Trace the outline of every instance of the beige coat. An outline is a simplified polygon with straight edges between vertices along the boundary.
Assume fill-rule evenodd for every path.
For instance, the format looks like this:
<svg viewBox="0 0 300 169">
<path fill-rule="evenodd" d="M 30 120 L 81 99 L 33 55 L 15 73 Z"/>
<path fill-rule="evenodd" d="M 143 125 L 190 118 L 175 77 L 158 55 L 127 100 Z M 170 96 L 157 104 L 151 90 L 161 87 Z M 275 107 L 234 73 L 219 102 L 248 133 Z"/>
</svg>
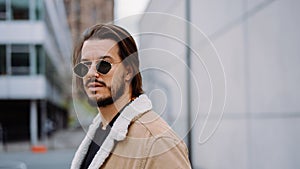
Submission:
<svg viewBox="0 0 300 169">
<path fill-rule="evenodd" d="M 174 169 L 178 168 L 183 169 L 191 168 L 188 156 L 188 152 L 185 144 L 174 132 L 167 123 L 154 112 L 151 110 L 152 106 L 150 101 L 146 95 L 142 95 L 136 99 L 128 106 L 124 110 L 114 124 L 108 136 L 95 156 L 89 168 L 94 169 L 98 168 L 105 169 Z M 71 169 L 78 169 L 81 163 L 84 158 L 90 143 L 92 137 L 96 130 L 96 126 L 100 124 L 99 116 L 97 116 L 94 121 L 94 122 L 90 127 L 86 137 L 83 141 L 76 153 L 72 163 Z"/>
</svg>

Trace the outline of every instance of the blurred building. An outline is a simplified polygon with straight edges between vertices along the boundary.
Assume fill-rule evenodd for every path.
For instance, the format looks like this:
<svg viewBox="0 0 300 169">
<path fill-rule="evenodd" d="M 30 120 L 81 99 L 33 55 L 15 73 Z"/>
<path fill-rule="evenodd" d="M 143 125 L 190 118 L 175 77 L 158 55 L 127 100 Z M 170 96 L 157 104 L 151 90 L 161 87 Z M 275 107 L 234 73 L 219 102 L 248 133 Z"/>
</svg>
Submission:
<svg viewBox="0 0 300 169">
<path fill-rule="evenodd" d="M 0 123 L 7 141 L 22 140 L 31 140 L 31 144 L 37 144 L 39 139 L 43 139 L 45 135 L 57 130 L 61 129 L 67 126 L 68 118 L 68 102 L 71 92 L 71 60 L 72 40 L 63 1 L 59 0 L 0 0 Z"/>
<path fill-rule="evenodd" d="M 262 0 L 258 1 L 240 0 L 214 1 L 208 0 L 189 0 L 190 4 L 183 0 L 171 1 L 151 0 L 145 12 L 157 12 L 151 15 L 145 13 L 140 22 L 140 52 L 146 89 L 150 92 L 154 100 L 154 106 L 162 115 L 183 138 L 187 139 L 186 132 L 181 130 L 192 125 L 190 151 L 194 169 L 229 169 L 233 168 L 244 169 L 260 168 L 267 169 L 292 169 L 300 167 L 300 147 L 299 143 L 300 139 L 300 91 L 297 87 L 300 83 L 299 65 L 300 61 L 300 52 L 299 48 L 300 38 L 299 27 L 300 1 L 292 0 Z M 222 100 L 224 93 L 221 89 L 224 84 L 223 74 L 218 73 L 222 68 L 215 51 L 209 49 L 210 45 L 200 31 L 202 31 L 211 39 L 218 52 L 226 74 L 227 93 L 225 110 L 222 116 Z M 187 82 L 187 52 L 190 48 L 191 63 L 189 71 L 192 75 L 190 86 Z M 191 87 L 191 100 L 188 104 L 188 87 Z M 220 117 L 223 117 L 216 131 L 214 131 Z M 168 104 L 161 109 L 161 100 Z M 189 112 L 192 124 L 187 124 Z M 190 20 L 192 24 L 184 21 L 185 19 Z"/>
<path fill-rule="evenodd" d="M 68 22 L 70 26 L 72 34 L 73 40 L 76 41 L 80 36 L 83 31 L 87 28 L 97 23 L 105 23 L 112 22 L 114 17 L 113 12 L 114 14 L 114 1 L 112 0 L 64 0 L 65 5 L 68 18 Z"/>
</svg>

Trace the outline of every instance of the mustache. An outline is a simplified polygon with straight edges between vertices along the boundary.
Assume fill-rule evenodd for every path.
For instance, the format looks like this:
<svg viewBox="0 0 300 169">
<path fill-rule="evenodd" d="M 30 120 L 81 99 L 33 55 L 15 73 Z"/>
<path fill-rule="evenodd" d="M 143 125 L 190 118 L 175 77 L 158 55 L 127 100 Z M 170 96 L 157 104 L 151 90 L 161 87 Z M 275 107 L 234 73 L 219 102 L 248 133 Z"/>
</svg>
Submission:
<svg viewBox="0 0 300 169">
<path fill-rule="evenodd" d="M 100 81 L 94 77 L 89 79 L 88 79 L 86 83 L 85 84 L 86 88 L 87 87 L 89 83 L 94 82 L 100 83 L 102 85 L 106 87 L 107 85 L 102 81 Z"/>
</svg>

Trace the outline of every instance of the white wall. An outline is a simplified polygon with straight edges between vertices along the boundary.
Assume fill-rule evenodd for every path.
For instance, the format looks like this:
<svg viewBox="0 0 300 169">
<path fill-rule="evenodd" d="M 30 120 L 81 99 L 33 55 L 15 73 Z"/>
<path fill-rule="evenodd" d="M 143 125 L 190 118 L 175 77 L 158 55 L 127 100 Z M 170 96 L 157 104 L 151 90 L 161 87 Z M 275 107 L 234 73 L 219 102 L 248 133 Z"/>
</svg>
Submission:
<svg viewBox="0 0 300 169">
<path fill-rule="evenodd" d="M 0 76 L 0 99 L 26 99 L 30 100 L 41 99 L 47 99 L 53 102 L 54 103 L 61 104 L 62 102 L 61 94 L 57 91 L 57 89 L 52 86 L 51 85 L 43 75 L 36 75 L 34 76 Z"/>
</svg>

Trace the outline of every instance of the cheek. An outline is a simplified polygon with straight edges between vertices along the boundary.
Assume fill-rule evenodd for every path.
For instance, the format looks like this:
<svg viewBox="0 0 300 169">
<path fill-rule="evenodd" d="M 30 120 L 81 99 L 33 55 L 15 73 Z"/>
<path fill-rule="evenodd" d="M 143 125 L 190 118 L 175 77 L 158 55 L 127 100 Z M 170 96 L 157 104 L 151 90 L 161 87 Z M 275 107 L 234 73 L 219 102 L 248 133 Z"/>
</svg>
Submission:
<svg viewBox="0 0 300 169">
<path fill-rule="evenodd" d="M 124 67 L 122 66 L 120 66 L 116 68 L 114 75 L 112 79 L 112 82 L 116 83 L 114 82 L 120 82 L 118 83 L 125 81 L 126 72 Z"/>
<path fill-rule="evenodd" d="M 83 88 L 86 88 L 86 84 L 88 79 L 87 78 L 83 78 L 82 81 Z"/>
<path fill-rule="evenodd" d="M 123 83 L 124 83 L 125 77 L 123 72 L 118 72 L 120 73 L 115 73 L 113 77 L 112 76 L 111 84 L 114 85 L 119 85 Z"/>
<path fill-rule="evenodd" d="M 83 86 L 85 86 L 85 85 L 87 81 L 87 79 L 85 78 L 83 78 L 82 81 Z"/>
</svg>

